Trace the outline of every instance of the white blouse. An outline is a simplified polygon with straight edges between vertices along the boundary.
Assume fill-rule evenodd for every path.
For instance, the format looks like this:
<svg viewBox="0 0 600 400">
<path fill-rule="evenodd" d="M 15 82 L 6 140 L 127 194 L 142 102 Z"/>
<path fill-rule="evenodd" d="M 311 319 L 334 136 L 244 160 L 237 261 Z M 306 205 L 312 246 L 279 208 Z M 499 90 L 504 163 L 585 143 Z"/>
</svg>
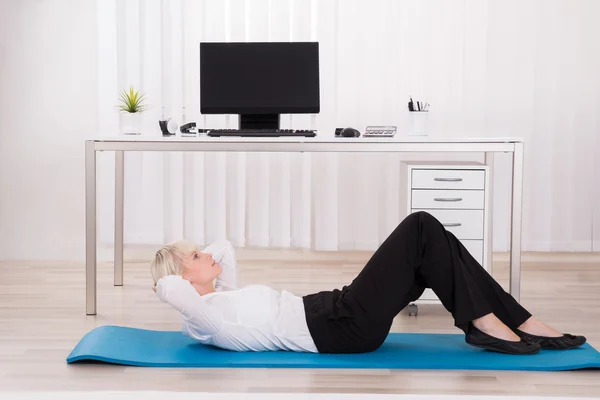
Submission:
<svg viewBox="0 0 600 400">
<path fill-rule="evenodd" d="M 308 329 L 306 321 L 304 306 L 302 298 L 284 290 L 280 292 L 265 285 L 252 285 L 238 288 L 237 279 L 237 263 L 233 246 L 227 240 L 209 245 L 203 252 L 211 253 L 214 259 L 222 268 L 222 272 L 216 280 L 215 287 L 216 292 L 200 296 L 188 281 L 177 275 L 165 276 L 157 282 L 157 295 L 161 301 L 168 303 L 182 315 L 183 322 L 182 333 L 202 343 L 234 351 L 279 351 L 318 352 Z"/>
</svg>

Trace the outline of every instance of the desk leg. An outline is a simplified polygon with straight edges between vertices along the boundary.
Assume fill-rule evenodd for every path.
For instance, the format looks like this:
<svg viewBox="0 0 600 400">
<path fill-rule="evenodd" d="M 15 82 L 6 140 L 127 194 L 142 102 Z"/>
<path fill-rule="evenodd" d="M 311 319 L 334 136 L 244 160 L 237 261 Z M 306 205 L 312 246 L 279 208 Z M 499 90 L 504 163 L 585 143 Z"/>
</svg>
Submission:
<svg viewBox="0 0 600 400">
<path fill-rule="evenodd" d="M 114 234 L 114 286 L 123 286 L 123 258 L 124 226 L 124 151 L 115 151 L 115 211 Z"/>
<path fill-rule="evenodd" d="M 96 282 L 97 260 L 96 247 L 97 243 L 96 238 L 96 161 L 95 142 L 91 141 L 86 141 L 85 148 L 85 165 L 86 205 L 86 315 L 96 315 Z"/>
<path fill-rule="evenodd" d="M 521 245 L 522 223 L 522 207 L 523 181 L 524 147 L 523 143 L 515 143 L 515 147 L 513 157 L 511 216 L 510 260 L 510 294 L 518 301 L 520 301 L 520 286 L 521 264 Z"/>
<path fill-rule="evenodd" d="M 485 258 L 486 262 L 485 266 L 490 274 L 493 274 L 493 203 L 494 183 L 493 179 L 494 175 L 494 152 L 487 152 L 485 155 L 485 162 L 488 167 L 489 175 L 487 191 L 487 197 L 486 205 L 487 213 L 489 216 L 487 223 L 487 229 L 486 233 L 487 246 Z"/>
</svg>

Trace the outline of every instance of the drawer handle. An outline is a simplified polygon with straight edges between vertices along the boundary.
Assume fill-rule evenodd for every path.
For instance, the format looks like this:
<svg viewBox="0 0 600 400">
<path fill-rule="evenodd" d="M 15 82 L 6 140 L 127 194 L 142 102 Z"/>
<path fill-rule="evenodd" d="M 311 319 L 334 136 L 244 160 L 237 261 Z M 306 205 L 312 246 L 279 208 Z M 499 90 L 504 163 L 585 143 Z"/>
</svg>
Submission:
<svg viewBox="0 0 600 400">
<path fill-rule="evenodd" d="M 434 198 L 434 201 L 443 202 L 458 202 L 464 200 L 461 198 Z"/>
<path fill-rule="evenodd" d="M 434 178 L 434 181 L 447 182 L 460 182 L 464 179 L 460 178 Z"/>
<path fill-rule="evenodd" d="M 458 227 L 462 226 L 462 223 L 443 223 L 442 225 L 445 227 Z"/>
</svg>

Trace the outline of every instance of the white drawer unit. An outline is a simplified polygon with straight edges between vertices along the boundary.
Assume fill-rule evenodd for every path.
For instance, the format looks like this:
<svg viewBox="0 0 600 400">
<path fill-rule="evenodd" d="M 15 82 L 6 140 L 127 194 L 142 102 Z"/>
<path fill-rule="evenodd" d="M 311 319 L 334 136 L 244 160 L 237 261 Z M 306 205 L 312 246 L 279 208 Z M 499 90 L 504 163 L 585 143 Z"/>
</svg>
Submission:
<svg viewBox="0 0 600 400">
<path fill-rule="evenodd" d="M 484 190 L 438 190 L 414 189 L 412 192 L 412 209 L 467 209 L 484 210 Z"/>
<path fill-rule="evenodd" d="M 484 190 L 485 184 L 485 171 L 481 170 L 447 169 L 440 168 L 434 169 L 425 169 L 421 168 L 411 170 L 412 189 L 467 189 Z"/>
<path fill-rule="evenodd" d="M 413 209 L 412 212 L 423 211 L 427 212 L 432 215 L 444 225 L 448 231 L 452 232 L 459 240 L 483 240 L 484 236 L 484 210 L 458 210 L 419 209 Z"/>
<path fill-rule="evenodd" d="M 489 240 L 491 236 L 489 167 L 482 164 L 469 165 L 447 164 L 441 163 L 437 165 L 408 165 L 408 213 L 420 211 L 428 212 L 441 222 L 447 230 L 456 236 L 475 260 L 491 273 L 491 249 L 489 245 Z M 439 300 L 430 288 L 426 290 L 416 303 L 431 303 L 440 304 Z M 411 311 L 416 314 L 415 308 Z"/>
</svg>

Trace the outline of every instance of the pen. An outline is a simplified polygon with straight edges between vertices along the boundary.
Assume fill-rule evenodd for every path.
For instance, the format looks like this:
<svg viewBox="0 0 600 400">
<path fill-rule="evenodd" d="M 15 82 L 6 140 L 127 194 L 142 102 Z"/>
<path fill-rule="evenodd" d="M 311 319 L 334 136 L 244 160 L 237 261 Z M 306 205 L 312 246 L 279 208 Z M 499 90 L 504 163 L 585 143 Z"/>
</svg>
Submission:
<svg viewBox="0 0 600 400">
<path fill-rule="evenodd" d="M 428 111 L 430 106 L 430 104 L 426 102 L 422 101 L 413 101 L 412 97 L 413 96 L 409 95 L 408 110 L 412 112 L 419 111 Z"/>
</svg>

